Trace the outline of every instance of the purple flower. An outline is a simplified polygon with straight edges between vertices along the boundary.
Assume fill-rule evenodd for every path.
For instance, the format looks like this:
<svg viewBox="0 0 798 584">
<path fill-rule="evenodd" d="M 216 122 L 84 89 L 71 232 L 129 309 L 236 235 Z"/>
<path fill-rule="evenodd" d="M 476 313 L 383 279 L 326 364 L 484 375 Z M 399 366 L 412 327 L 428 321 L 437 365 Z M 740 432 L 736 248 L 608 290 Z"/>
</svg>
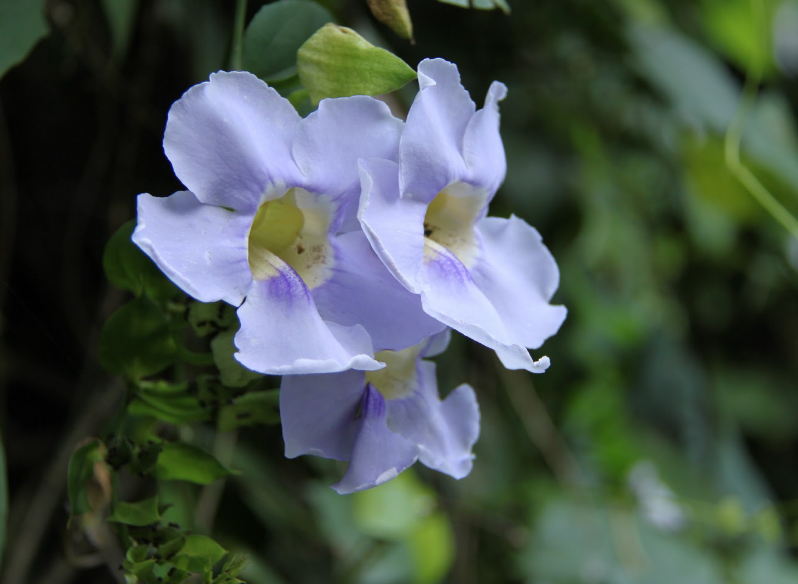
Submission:
<svg viewBox="0 0 798 584">
<path fill-rule="evenodd" d="M 448 343 L 448 330 L 410 348 L 396 352 L 386 351 L 378 354 L 377 358 L 387 363 L 387 368 L 377 371 L 356 371 L 319 375 L 287 376 L 282 379 L 280 407 L 286 456 L 290 458 L 308 454 L 350 462 L 345 476 L 332 487 L 342 495 L 373 487 L 393 478 L 418 460 L 428 467 L 460 479 L 472 469 L 472 448 L 479 435 L 479 410 L 472 387 L 464 384 L 456 388 L 442 402 L 438 394 L 434 363 L 422 359 L 442 352 Z"/>
<path fill-rule="evenodd" d="M 507 88 L 497 81 L 490 86 L 484 108 L 478 111 L 461 83 L 456 66 L 441 59 L 421 61 L 418 69 L 420 90 L 411 108 L 401 136 L 399 161 L 370 159 L 360 161 L 362 192 L 358 217 L 373 248 L 392 273 L 410 291 L 420 295 L 424 311 L 449 326 L 496 351 L 506 368 L 542 372 L 550 365 L 547 356 L 533 362 L 526 348 L 535 349 L 558 330 L 566 315 L 565 307 L 548 304 L 560 281 L 557 265 L 535 229 L 514 215 L 507 219 L 486 217 L 488 204 L 505 177 L 506 163 L 499 128 L 498 102 L 504 98 Z"/>
<path fill-rule="evenodd" d="M 444 327 L 422 312 L 419 300 L 397 283 L 372 251 L 355 218 L 360 189 L 357 160 L 365 155 L 396 160 L 402 122 L 393 117 L 384 103 L 365 96 L 321 101 L 318 110 L 302 120 L 288 101 L 250 73 L 218 73 L 185 93 L 170 109 L 164 140 L 165 151 L 179 180 L 189 189 L 161 199 L 143 193 L 138 199 L 138 225 L 132 238 L 170 279 L 190 295 L 203 302 L 222 300 L 237 306 L 241 327 L 235 338 L 238 360 L 249 369 L 270 374 L 335 372 L 352 368 L 370 370 L 382 367 L 373 357 L 375 350 L 407 348 Z"/>
</svg>

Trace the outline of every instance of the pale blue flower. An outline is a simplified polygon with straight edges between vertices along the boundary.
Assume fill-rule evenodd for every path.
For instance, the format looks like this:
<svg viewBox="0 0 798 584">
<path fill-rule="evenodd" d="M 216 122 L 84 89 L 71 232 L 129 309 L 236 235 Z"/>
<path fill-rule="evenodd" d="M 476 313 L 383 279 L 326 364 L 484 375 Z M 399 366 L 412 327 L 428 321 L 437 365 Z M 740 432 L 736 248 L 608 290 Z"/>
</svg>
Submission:
<svg viewBox="0 0 798 584">
<path fill-rule="evenodd" d="M 250 73 L 219 73 L 186 92 L 170 109 L 163 146 L 178 178 L 189 189 L 161 199 L 143 193 L 138 199 L 138 224 L 132 238 L 170 279 L 190 295 L 203 302 L 222 300 L 237 306 L 241 327 L 235 338 L 238 360 L 249 369 L 270 374 L 313 373 L 380 368 L 373 351 L 405 348 L 444 328 L 422 311 L 418 299 L 399 286 L 372 251 L 355 218 L 359 194 L 358 159 L 367 155 L 396 160 L 402 122 L 393 117 L 384 103 L 365 96 L 321 101 L 318 110 L 302 120 L 288 101 Z"/>
<path fill-rule="evenodd" d="M 374 487 L 395 477 L 418 460 L 428 467 L 459 479 L 471 472 L 473 456 L 471 450 L 479 435 L 479 410 L 473 389 L 465 384 L 456 388 L 442 402 L 438 394 L 434 363 L 422 359 L 442 352 L 448 343 L 448 331 L 403 351 L 378 353 L 377 358 L 387 363 L 387 368 L 377 371 L 347 371 L 333 374 L 288 376 L 283 378 L 280 396 L 280 408 L 286 456 L 290 458 L 306 454 L 350 462 L 345 475 L 333 488 L 343 494 Z"/>
<path fill-rule="evenodd" d="M 565 307 L 548 304 L 559 283 L 558 267 L 535 229 L 514 215 L 507 219 L 486 217 L 488 205 L 505 176 L 506 164 L 499 128 L 498 102 L 504 98 L 507 87 L 495 81 L 490 87 L 484 108 L 478 111 L 461 83 L 456 66 L 441 59 L 421 61 L 418 70 L 420 90 L 411 108 L 401 136 L 399 160 L 361 160 L 362 193 L 358 217 L 375 251 L 394 275 L 409 291 L 420 295 L 425 312 L 467 336 L 495 350 L 505 367 L 540 372 L 548 368 L 548 357 L 534 362 L 526 348 L 537 348 L 560 328 L 566 314 Z"/>
</svg>

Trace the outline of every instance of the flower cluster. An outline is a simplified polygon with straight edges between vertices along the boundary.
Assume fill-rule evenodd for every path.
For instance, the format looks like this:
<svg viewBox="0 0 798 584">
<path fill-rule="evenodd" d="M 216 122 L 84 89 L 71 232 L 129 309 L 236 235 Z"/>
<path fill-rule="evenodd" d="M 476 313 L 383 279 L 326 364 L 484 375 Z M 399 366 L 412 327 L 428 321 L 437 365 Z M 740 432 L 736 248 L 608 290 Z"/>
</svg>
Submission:
<svg viewBox="0 0 798 584">
<path fill-rule="evenodd" d="M 188 91 L 170 110 L 163 147 L 179 179 L 188 188 L 163 199 L 140 194 L 134 242 L 185 292 L 204 303 L 221 300 L 236 306 L 241 327 L 235 337 L 238 362 L 259 373 L 282 375 L 281 412 L 287 457 L 309 454 L 349 461 L 348 471 L 334 489 L 346 494 L 387 481 L 417 461 L 459 479 L 471 471 L 472 449 L 479 433 L 479 412 L 473 389 L 463 384 L 440 401 L 433 363 L 425 360 L 446 348 L 450 327 L 496 351 L 505 367 L 540 372 L 549 365 L 546 357 L 534 362 L 529 353 L 560 328 L 566 309 L 548 304 L 558 284 L 558 269 L 536 230 L 520 219 L 486 217 L 488 205 L 504 178 L 506 165 L 499 129 L 498 103 L 506 93 L 505 85 L 494 81 L 482 110 L 476 110 L 453 64 L 439 59 L 422 61 L 418 69 L 420 90 L 404 122 L 394 117 L 383 102 L 367 96 L 322 100 L 317 110 L 302 120 L 288 101 L 250 73 L 219 73 Z"/>
</svg>

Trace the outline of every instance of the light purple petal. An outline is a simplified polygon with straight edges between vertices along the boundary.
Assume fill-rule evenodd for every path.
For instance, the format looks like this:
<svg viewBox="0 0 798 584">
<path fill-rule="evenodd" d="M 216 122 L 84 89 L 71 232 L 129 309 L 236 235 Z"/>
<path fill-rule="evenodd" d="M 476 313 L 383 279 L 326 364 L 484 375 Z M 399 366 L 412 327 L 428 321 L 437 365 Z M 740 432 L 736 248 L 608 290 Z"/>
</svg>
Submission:
<svg viewBox="0 0 798 584">
<path fill-rule="evenodd" d="M 274 276 L 264 280 L 255 280 L 244 303 L 237 311 L 241 326 L 233 341 L 239 350 L 234 357 L 246 367 L 260 373 L 281 375 L 336 372 L 349 369 L 374 370 L 381 368 L 381 364 L 374 360 L 370 337 L 360 325 L 348 327 L 323 321 L 305 284 L 292 268 L 275 257 Z"/>
<path fill-rule="evenodd" d="M 463 158 L 463 142 L 467 127 L 475 111 L 475 105 L 461 84 L 459 73 L 455 65 L 441 59 L 423 60 L 418 67 L 420 90 L 410 109 L 400 144 L 401 168 L 401 191 L 403 196 L 429 203 L 444 187 L 467 176 L 466 162 Z"/>
<path fill-rule="evenodd" d="M 423 225 L 426 209 L 426 203 L 399 198 L 398 165 L 390 161 L 374 160 L 360 160 L 362 192 L 358 216 L 368 239 L 374 251 L 399 282 L 412 292 L 419 293 L 421 288 L 418 279 L 419 273 L 422 267 L 424 242 Z"/>
<path fill-rule="evenodd" d="M 507 92 L 506 86 L 499 82 L 493 82 L 488 92 L 484 108 L 476 112 L 470 121 L 466 130 L 463 145 L 463 152 L 465 161 L 468 168 L 468 174 L 460 179 L 472 184 L 486 188 L 492 197 L 503 181 L 506 173 L 506 161 L 503 145 L 499 131 L 499 115 L 498 102 L 504 98 Z"/>
<path fill-rule="evenodd" d="M 465 335 L 490 348 L 494 349 L 505 367 L 512 369 L 526 369 L 532 372 L 543 372 L 548 366 L 548 361 L 533 361 L 524 347 L 517 344 L 508 330 L 504 320 L 497 309 L 475 283 L 469 271 L 453 254 L 443 247 L 428 241 L 426 245 L 424 265 L 421 278 L 427 286 L 421 293 L 424 310 L 430 315 Z"/>
<path fill-rule="evenodd" d="M 265 191 L 275 185 L 278 192 L 286 186 L 301 186 L 301 175 L 292 157 L 291 145 L 301 119 L 289 102 L 252 74 L 241 72 L 221 72 L 211 75 L 210 81 L 192 87 L 170 109 L 164 140 L 164 148 L 178 178 L 201 202 L 251 212 L 256 210 Z"/>
<path fill-rule="evenodd" d="M 411 396 L 387 401 L 388 427 L 419 446 L 421 462 L 430 468 L 460 479 L 470 473 L 473 458 L 472 449 L 479 435 L 479 410 L 473 388 L 464 384 L 453 390 L 442 403 L 439 399 L 435 374 L 435 363 L 420 361 L 418 367 L 418 388 Z"/>
<path fill-rule="evenodd" d="M 447 328 L 446 329 L 430 337 L 424 347 L 420 352 L 420 357 L 424 358 L 437 356 L 443 353 L 449 345 L 451 338 L 451 329 Z"/>
<path fill-rule="evenodd" d="M 346 98 L 321 100 L 318 109 L 301 122 L 293 150 L 297 164 L 305 176 L 305 188 L 310 191 L 336 196 L 345 195 L 346 200 L 341 202 L 347 209 L 348 220 L 344 222 L 345 226 L 357 225 L 355 218 L 360 191 L 358 158 L 376 158 L 397 161 L 399 139 L 404 122 L 393 116 L 385 103 L 367 96 L 355 96 Z"/>
<path fill-rule="evenodd" d="M 331 278 L 322 285 L 311 292 L 323 319 L 347 326 L 361 324 L 370 335 L 375 351 L 402 349 L 417 344 L 427 337 L 443 330 L 445 325 L 426 314 L 422 308 L 420 296 L 410 292 L 399 283 L 383 264 L 373 251 L 362 231 L 343 234 L 335 240 L 336 256 Z"/>
<path fill-rule="evenodd" d="M 247 259 L 247 243 L 251 217 L 217 207 L 201 204 L 191 192 L 181 191 L 165 198 L 157 198 L 147 194 L 138 195 L 137 204 L 138 224 L 131 238 L 158 266 L 171 280 L 188 294 L 204 303 L 223 300 L 235 306 L 240 305 L 253 281 Z"/>
<path fill-rule="evenodd" d="M 386 422 L 386 404 L 382 395 L 375 389 L 368 385 L 362 401 L 361 410 L 361 425 L 352 454 L 348 469 L 341 481 L 331 486 L 340 494 L 346 494 L 374 487 L 394 478 L 414 463 L 420 454 L 418 446 L 388 429 Z"/>
<path fill-rule="evenodd" d="M 486 218 L 477 223 L 477 230 L 482 239 L 483 257 L 471 270 L 474 282 L 495 307 L 499 307 L 506 328 L 513 343 L 534 349 L 540 347 L 546 339 L 555 334 L 563 322 L 567 312 L 564 306 L 554 306 L 548 303 L 559 284 L 559 272 L 555 261 L 536 230 L 518 217 L 511 215 L 510 219 Z"/>
<path fill-rule="evenodd" d="M 357 415 L 366 388 L 364 373 L 356 371 L 348 371 L 336 374 L 283 376 L 280 391 L 280 412 L 286 457 L 291 458 L 306 454 L 339 460 L 350 460 L 361 423 Z"/>
</svg>

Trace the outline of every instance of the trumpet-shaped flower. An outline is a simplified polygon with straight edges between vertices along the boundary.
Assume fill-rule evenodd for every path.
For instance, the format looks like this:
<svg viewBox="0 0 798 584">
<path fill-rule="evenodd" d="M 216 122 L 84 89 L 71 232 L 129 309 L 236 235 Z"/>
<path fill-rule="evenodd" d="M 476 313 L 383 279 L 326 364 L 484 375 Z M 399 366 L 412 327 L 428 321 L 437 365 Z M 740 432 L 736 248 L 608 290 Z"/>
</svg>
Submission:
<svg viewBox="0 0 798 584">
<path fill-rule="evenodd" d="M 417 345 L 397 352 L 383 351 L 376 356 L 388 365 L 380 371 L 346 371 L 341 373 L 284 377 L 281 386 L 280 407 L 286 456 L 290 458 L 305 454 L 350 462 L 345 475 L 333 488 L 343 494 L 374 487 L 393 478 L 418 460 L 428 467 L 460 479 L 470 473 L 473 457 L 471 450 L 479 435 L 479 410 L 472 387 L 464 384 L 456 388 L 442 402 L 438 394 L 434 363 L 422 359 L 443 351 L 448 343 L 448 331 L 436 335 Z"/>
<path fill-rule="evenodd" d="M 163 146 L 177 176 L 188 189 L 163 199 L 144 194 L 138 197 L 138 224 L 132 239 L 181 289 L 202 302 L 223 300 L 237 307 L 241 326 L 235 338 L 237 360 L 252 370 L 272 374 L 334 372 L 351 368 L 370 370 L 383 366 L 373 358 L 374 350 L 405 348 L 444 328 L 423 312 L 417 298 L 398 285 L 372 251 L 355 218 L 359 194 L 358 159 L 367 155 L 396 160 L 402 122 L 393 117 L 384 103 L 362 96 L 322 101 L 317 111 L 302 120 L 288 101 L 250 73 L 218 73 L 185 93 L 170 109 Z"/>
<path fill-rule="evenodd" d="M 548 357 L 534 362 L 526 349 L 538 347 L 559 329 L 566 315 L 565 307 L 548 304 L 560 281 L 557 265 L 535 229 L 514 215 L 507 219 L 486 217 L 488 205 L 505 176 L 506 164 L 499 128 L 498 102 L 504 98 L 507 88 L 497 81 L 490 86 L 484 108 L 478 111 L 462 85 L 455 65 L 438 59 L 422 61 L 418 69 L 420 90 L 411 108 L 401 137 L 399 160 L 361 160 L 362 193 L 358 217 L 373 248 L 392 273 L 410 291 L 420 295 L 425 312 L 467 336 L 495 350 L 505 367 L 540 372 L 548 368 Z"/>
</svg>

